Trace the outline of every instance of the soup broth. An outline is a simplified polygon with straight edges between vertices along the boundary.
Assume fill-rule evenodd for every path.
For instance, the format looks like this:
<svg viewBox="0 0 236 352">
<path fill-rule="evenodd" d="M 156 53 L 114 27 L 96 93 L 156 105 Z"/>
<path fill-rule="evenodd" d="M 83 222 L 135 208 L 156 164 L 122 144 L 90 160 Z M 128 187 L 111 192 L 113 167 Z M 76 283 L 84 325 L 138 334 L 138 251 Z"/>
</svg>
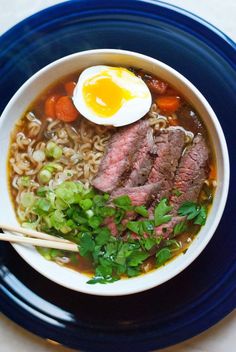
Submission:
<svg viewBox="0 0 236 352">
<path fill-rule="evenodd" d="M 17 122 L 13 131 L 9 151 L 9 188 L 17 217 L 21 225 L 68 239 L 78 244 L 79 254 L 54 249 L 38 248 L 39 252 L 46 258 L 95 278 L 89 283 L 110 282 L 123 277 L 130 277 L 150 271 L 166 263 L 178 255 L 185 252 L 204 223 L 212 202 L 216 185 L 216 164 L 213 150 L 208 133 L 201 118 L 185 97 L 173 87 L 159 78 L 136 68 L 128 68 L 145 82 L 152 94 L 152 105 L 150 111 L 141 119 L 150 126 L 154 144 L 148 155 L 151 165 L 145 175 L 140 175 L 137 170 L 139 152 L 142 148 L 142 140 L 134 152 L 126 155 L 131 166 L 125 169 L 112 190 L 104 191 L 97 186 L 107 154 L 115 143 L 110 144 L 116 133 L 121 133 L 126 136 L 125 129 L 134 128 L 127 126 L 120 128 L 98 125 L 90 122 L 74 109 L 72 98 L 74 88 L 79 77 L 78 71 L 57 81 L 36 98 Z M 184 189 L 184 181 L 179 180 L 184 165 L 188 165 L 187 155 L 196 153 L 193 149 L 198 137 L 206 147 L 208 155 L 207 160 L 199 161 L 202 174 L 193 178 L 193 190 L 198 187 L 200 189 L 184 200 L 184 191 L 174 186 L 178 184 Z M 184 133 L 184 139 L 180 157 L 170 165 L 176 169 L 169 172 L 166 165 L 169 155 L 165 149 L 166 156 L 160 166 L 157 162 L 162 156 L 162 150 L 168 147 L 173 153 L 173 146 L 165 146 L 163 141 L 167 134 L 174 135 L 177 129 Z M 158 198 L 153 193 L 147 202 L 133 204 L 133 193 L 138 194 L 140 187 L 153 185 L 153 175 L 157 173 L 158 167 L 163 179 L 158 179 L 160 186 L 158 192 L 164 196 Z M 65 186 L 74 196 L 76 192 L 74 186 L 77 182 L 83 189 L 78 202 L 66 201 L 58 196 Z M 58 100 L 64 96 L 72 105 L 70 118 L 58 113 Z M 107 242 L 96 241 L 96 237 L 104 227 L 108 231 Z M 113 244 L 117 244 L 115 256 L 111 249 L 108 257 L 103 252 Z M 100 207 L 95 203 L 96 197 L 104 197 Z M 109 215 L 102 217 L 101 208 L 109 209 Z M 136 172 L 136 184 L 131 184 L 131 174 Z M 85 237 L 89 248 L 89 239 L 93 238 L 89 249 L 85 252 Z M 194 183 L 195 178 L 201 178 L 201 185 Z M 163 191 L 167 184 L 171 184 L 169 191 Z M 99 221 L 99 225 L 92 224 L 91 219 Z M 87 216 L 86 221 L 80 216 L 80 212 Z M 118 253 L 119 244 L 124 253 Z M 171 221 L 177 219 L 171 229 Z M 88 234 L 89 228 L 93 231 L 93 235 Z M 119 215 L 122 219 L 113 222 Z M 117 204 L 125 200 L 126 205 Z M 100 249 L 96 253 L 96 245 Z M 112 261 L 111 269 L 108 263 Z M 191 193 L 188 188 L 186 194 Z M 144 225 L 150 228 L 145 230 Z M 119 194 L 120 189 L 125 190 Z"/>
</svg>

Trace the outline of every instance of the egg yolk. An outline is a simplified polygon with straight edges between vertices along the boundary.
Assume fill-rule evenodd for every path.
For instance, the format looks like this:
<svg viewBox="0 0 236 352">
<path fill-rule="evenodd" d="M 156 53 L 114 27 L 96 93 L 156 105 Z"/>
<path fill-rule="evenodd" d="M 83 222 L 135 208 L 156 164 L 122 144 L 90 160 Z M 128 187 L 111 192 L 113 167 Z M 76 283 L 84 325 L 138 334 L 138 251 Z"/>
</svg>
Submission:
<svg viewBox="0 0 236 352">
<path fill-rule="evenodd" d="M 123 87 L 121 87 L 114 81 L 109 73 L 105 71 L 89 79 L 84 83 L 83 90 L 83 95 L 87 106 L 95 112 L 99 116 L 106 118 L 108 118 L 112 116 L 120 109 L 124 102 L 129 100 L 133 98 L 133 96 L 130 91 L 129 91 Z M 118 71 L 119 75 L 123 73 Z"/>
</svg>

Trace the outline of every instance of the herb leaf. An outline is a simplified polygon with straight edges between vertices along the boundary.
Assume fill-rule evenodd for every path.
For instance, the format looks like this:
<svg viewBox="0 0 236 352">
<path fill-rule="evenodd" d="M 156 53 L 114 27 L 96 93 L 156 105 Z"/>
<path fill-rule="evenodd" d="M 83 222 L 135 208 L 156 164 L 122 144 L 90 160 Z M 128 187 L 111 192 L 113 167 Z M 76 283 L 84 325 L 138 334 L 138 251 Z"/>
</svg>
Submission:
<svg viewBox="0 0 236 352">
<path fill-rule="evenodd" d="M 102 228 L 100 229 L 99 229 L 98 233 L 95 238 L 96 243 L 101 246 L 107 243 L 108 242 L 111 235 L 109 229 L 107 228 Z"/>
<path fill-rule="evenodd" d="M 205 224 L 207 215 L 207 211 L 206 207 L 193 202 L 186 202 L 182 204 L 178 210 L 178 214 L 182 216 L 187 216 L 187 220 L 191 220 L 195 219 L 194 222 L 194 224 L 203 225 Z"/>
<path fill-rule="evenodd" d="M 156 244 L 156 240 L 154 238 L 148 237 L 148 238 L 144 240 L 144 246 L 147 251 L 148 251 L 153 248 Z"/>
<path fill-rule="evenodd" d="M 174 226 L 173 232 L 174 236 L 178 235 L 186 231 L 187 229 L 187 225 L 185 221 L 182 221 L 178 223 Z"/>
<path fill-rule="evenodd" d="M 194 221 L 194 224 L 203 225 L 206 223 L 207 213 L 207 208 L 205 206 L 201 206 L 199 213 Z"/>
<path fill-rule="evenodd" d="M 181 248 L 181 243 L 173 239 L 169 239 L 171 240 L 166 240 L 164 243 L 164 245 L 170 248 L 172 252 L 173 251 L 178 250 Z"/>
<path fill-rule="evenodd" d="M 131 231 L 139 235 L 140 233 L 140 222 L 138 221 L 129 221 L 126 225 L 127 228 Z"/>
<path fill-rule="evenodd" d="M 98 284 L 96 283 L 105 284 L 114 282 L 118 280 L 119 279 L 112 276 L 109 276 L 105 278 L 102 276 L 96 276 L 91 279 L 87 281 L 87 284 Z"/>
<path fill-rule="evenodd" d="M 80 237 L 79 246 L 79 252 L 81 256 L 85 256 L 90 252 L 92 252 L 95 246 L 95 243 L 92 238 L 88 233 L 82 233 Z"/>
<path fill-rule="evenodd" d="M 143 220 L 142 222 L 142 226 L 143 232 L 149 234 L 153 234 L 154 226 L 154 221 L 152 220 Z"/>
<path fill-rule="evenodd" d="M 188 201 L 186 202 L 185 202 L 180 206 L 178 210 L 178 214 L 182 216 L 186 216 L 187 214 L 187 218 L 188 220 L 192 219 L 197 216 L 199 212 L 199 209 L 197 205 L 198 204 Z"/>
<path fill-rule="evenodd" d="M 101 224 L 102 222 L 102 218 L 97 216 L 92 216 L 92 217 L 88 219 L 88 223 L 93 229 L 97 229 Z"/>
<path fill-rule="evenodd" d="M 134 209 L 135 212 L 144 217 L 147 217 L 148 219 L 149 215 L 148 211 L 145 206 L 141 205 L 143 206 L 136 206 Z"/>
<path fill-rule="evenodd" d="M 143 263 L 143 261 L 147 259 L 149 256 L 150 255 L 146 252 L 135 250 L 137 251 L 133 251 L 129 257 L 128 264 L 129 266 L 134 267 L 135 267 Z"/>
<path fill-rule="evenodd" d="M 156 257 L 156 262 L 158 266 L 160 266 L 164 264 L 165 262 L 171 258 L 171 250 L 169 248 L 165 247 L 161 249 L 161 250 L 157 252 Z"/>
<path fill-rule="evenodd" d="M 131 210 L 133 209 L 130 197 L 127 195 L 123 195 L 118 197 L 114 199 L 113 198 L 113 203 L 118 207 L 124 210 Z"/>
<path fill-rule="evenodd" d="M 160 202 L 155 208 L 154 213 L 154 220 L 155 226 L 158 226 L 165 223 L 169 222 L 171 219 L 171 215 L 166 215 L 172 210 L 172 206 L 169 206 L 166 198 L 163 198 Z"/>
</svg>

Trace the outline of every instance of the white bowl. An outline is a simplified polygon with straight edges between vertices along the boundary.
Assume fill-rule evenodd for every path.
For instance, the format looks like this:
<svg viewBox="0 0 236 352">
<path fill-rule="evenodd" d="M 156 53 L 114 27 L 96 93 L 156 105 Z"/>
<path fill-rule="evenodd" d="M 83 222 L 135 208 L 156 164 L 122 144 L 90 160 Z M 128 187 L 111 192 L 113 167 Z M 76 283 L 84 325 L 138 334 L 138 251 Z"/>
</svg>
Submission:
<svg viewBox="0 0 236 352">
<path fill-rule="evenodd" d="M 81 52 L 64 57 L 50 64 L 35 74 L 23 84 L 10 101 L 1 116 L 0 123 L 1 156 L 0 161 L 0 223 L 7 223 L 13 225 L 18 224 L 10 197 L 7 174 L 6 170 L 8 153 L 10 142 L 10 135 L 15 123 L 22 115 L 34 99 L 46 88 L 58 78 L 93 65 L 134 66 L 154 74 L 171 84 L 184 95 L 197 111 L 207 127 L 215 152 L 217 163 L 217 187 L 212 207 L 206 222 L 185 254 L 179 256 L 165 266 L 138 277 L 127 279 L 104 285 L 100 284 L 92 285 L 86 284 L 87 276 L 44 259 L 33 246 L 19 245 L 13 245 L 15 249 L 22 258 L 37 271 L 49 279 L 65 287 L 78 291 L 90 294 L 107 296 L 124 295 L 140 292 L 157 286 L 172 278 L 186 268 L 198 257 L 212 237 L 222 216 L 227 197 L 229 182 L 229 161 L 226 143 L 221 127 L 214 112 L 206 100 L 193 84 L 175 70 L 163 63 L 152 58 L 133 52 L 109 49 L 101 49 Z"/>
</svg>

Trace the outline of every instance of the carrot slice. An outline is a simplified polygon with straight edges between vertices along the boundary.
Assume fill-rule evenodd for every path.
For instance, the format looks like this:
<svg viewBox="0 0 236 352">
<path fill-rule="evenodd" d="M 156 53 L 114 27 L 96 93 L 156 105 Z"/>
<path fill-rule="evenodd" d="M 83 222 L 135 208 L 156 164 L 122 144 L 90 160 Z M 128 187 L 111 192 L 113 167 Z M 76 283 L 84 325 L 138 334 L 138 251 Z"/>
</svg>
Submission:
<svg viewBox="0 0 236 352">
<path fill-rule="evenodd" d="M 68 96 L 73 96 L 73 92 L 76 85 L 76 82 L 72 81 L 68 81 L 70 82 L 67 82 L 64 84 L 65 90 Z"/>
<path fill-rule="evenodd" d="M 176 112 L 180 106 L 180 98 L 177 96 L 161 96 L 156 99 L 156 103 L 159 108 L 162 112 L 168 113 L 170 114 Z"/>
<path fill-rule="evenodd" d="M 59 95 L 55 94 L 50 96 L 46 99 L 44 106 L 44 110 L 46 117 L 56 118 L 55 105 L 55 104 L 59 97 Z"/>
<path fill-rule="evenodd" d="M 61 96 L 56 102 L 55 106 L 56 118 L 62 121 L 66 122 L 70 122 L 74 121 L 78 117 L 79 113 L 75 107 L 73 103 L 71 98 L 67 96 Z"/>
<path fill-rule="evenodd" d="M 216 173 L 217 175 L 216 168 L 215 167 L 211 165 L 210 168 L 209 179 L 214 180 L 216 179 Z"/>
</svg>

